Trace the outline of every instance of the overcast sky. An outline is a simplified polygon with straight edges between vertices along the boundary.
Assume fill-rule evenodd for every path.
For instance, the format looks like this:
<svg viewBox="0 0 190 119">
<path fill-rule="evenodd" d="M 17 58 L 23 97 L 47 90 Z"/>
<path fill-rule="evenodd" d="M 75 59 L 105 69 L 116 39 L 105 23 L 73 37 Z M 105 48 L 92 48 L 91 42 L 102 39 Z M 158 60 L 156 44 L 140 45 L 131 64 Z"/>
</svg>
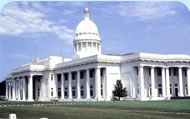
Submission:
<svg viewBox="0 0 190 119">
<path fill-rule="evenodd" d="M 73 48 L 72 43 L 77 25 L 84 17 L 83 11 L 85 7 L 89 7 L 90 18 L 97 25 L 102 42 L 102 54 L 124 54 L 132 52 L 141 52 L 165 54 L 186 54 L 190 55 L 190 13 L 184 4 L 177 2 L 11 2 L 5 6 L 0 12 L 0 82 L 14 69 L 18 67 L 22 64 L 26 63 L 37 57 L 42 58 L 50 56 L 62 56 L 66 58 L 71 58 L 73 55 Z"/>
</svg>

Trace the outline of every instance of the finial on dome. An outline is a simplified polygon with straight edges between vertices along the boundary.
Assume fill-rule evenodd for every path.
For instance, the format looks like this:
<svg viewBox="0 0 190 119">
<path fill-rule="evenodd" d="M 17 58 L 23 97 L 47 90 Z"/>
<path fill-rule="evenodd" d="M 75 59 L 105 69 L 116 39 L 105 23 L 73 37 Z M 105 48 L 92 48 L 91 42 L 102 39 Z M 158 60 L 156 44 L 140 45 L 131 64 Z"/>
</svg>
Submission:
<svg viewBox="0 0 190 119">
<path fill-rule="evenodd" d="M 84 13 L 84 18 L 89 18 L 89 12 L 88 8 L 85 8 Z"/>
</svg>

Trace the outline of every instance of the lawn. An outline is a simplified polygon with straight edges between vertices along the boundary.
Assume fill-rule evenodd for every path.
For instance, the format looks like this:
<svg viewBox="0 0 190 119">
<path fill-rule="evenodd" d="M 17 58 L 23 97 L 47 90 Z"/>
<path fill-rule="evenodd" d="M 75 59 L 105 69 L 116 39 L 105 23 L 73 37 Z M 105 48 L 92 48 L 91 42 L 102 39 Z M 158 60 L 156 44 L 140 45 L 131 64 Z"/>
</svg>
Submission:
<svg viewBox="0 0 190 119">
<path fill-rule="evenodd" d="M 75 102 L 59 103 L 59 102 L 55 104 L 44 102 L 38 102 L 38 105 L 37 105 L 33 103 L 13 102 L 0 102 L 1 107 L 0 108 L 0 118 L 7 118 L 9 113 L 16 113 L 18 118 L 19 119 L 38 119 L 41 117 L 46 117 L 49 119 L 189 119 L 190 117 L 190 100 L 173 100 L 169 101 L 149 101 L 145 102 L 137 101 L 132 101 L 110 102 L 85 102 L 79 103 Z M 7 104 L 13 104 L 13 105 L 17 104 L 21 104 L 24 106 L 1 106 Z M 44 105 L 39 105 L 39 104 L 43 104 Z"/>
</svg>

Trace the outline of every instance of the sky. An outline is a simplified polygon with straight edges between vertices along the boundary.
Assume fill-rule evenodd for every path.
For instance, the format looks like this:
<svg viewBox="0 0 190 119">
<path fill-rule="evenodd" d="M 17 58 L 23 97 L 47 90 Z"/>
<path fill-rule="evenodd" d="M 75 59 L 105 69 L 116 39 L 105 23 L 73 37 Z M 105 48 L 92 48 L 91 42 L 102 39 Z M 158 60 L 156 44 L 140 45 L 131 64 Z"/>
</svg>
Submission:
<svg viewBox="0 0 190 119">
<path fill-rule="evenodd" d="M 73 47 L 72 43 L 75 34 L 75 30 L 78 24 L 84 17 L 83 11 L 85 7 L 89 7 L 90 19 L 97 25 L 102 42 L 102 54 L 121 54 L 145 52 L 146 53 L 169 54 L 185 54 L 190 55 L 190 12 L 184 4 L 177 2 L 65 2 L 11 2 L 5 5 L 0 12 L 0 81 L 4 80 L 6 76 L 12 72 L 16 68 L 17 68 L 23 64 L 29 62 L 36 57 L 43 58 L 50 56 L 61 56 L 65 58 L 71 58 L 73 55 Z"/>
</svg>

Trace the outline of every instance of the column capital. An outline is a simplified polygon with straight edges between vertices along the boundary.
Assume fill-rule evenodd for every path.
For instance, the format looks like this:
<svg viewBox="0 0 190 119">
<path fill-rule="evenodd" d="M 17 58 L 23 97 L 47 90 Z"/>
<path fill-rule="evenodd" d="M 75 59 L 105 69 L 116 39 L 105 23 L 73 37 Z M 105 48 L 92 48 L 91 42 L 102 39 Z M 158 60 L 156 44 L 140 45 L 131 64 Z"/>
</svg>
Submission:
<svg viewBox="0 0 190 119">
<path fill-rule="evenodd" d="M 183 68 L 183 66 L 179 66 L 176 68 L 181 69 Z"/>
<path fill-rule="evenodd" d="M 165 66 L 166 70 L 167 69 L 171 68 L 169 66 Z"/>
<path fill-rule="evenodd" d="M 137 67 L 141 68 L 145 67 L 145 65 L 140 65 Z"/>
<path fill-rule="evenodd" d="M 155 66 L 150 66 L 151 69 L 157 67 Z"/>
</svg>

